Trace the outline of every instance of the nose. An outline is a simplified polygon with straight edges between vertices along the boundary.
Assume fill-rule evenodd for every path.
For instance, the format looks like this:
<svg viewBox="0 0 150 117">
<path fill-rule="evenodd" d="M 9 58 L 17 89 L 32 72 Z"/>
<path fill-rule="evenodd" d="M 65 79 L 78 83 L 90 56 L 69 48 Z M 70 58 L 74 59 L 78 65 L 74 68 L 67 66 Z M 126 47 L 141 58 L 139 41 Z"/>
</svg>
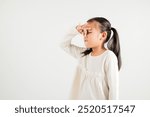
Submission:
<svg viewBox="0 0 150 117">
<path fill-rule="evenodd" d="M 88 30 L 84 29 L 82 31 L 83 36 L 86 37 L 87 33 L 87 31 Z"/>
<path fill-rule="evenodd" d="M 84 38 L 87 38 L 87 34 L 85 33 L 83 33 Z"/>
<path fill-rule="evenodd" d="M 86 39 L 87 37 L 84 33 L 83 37 Z"/>
</svg>

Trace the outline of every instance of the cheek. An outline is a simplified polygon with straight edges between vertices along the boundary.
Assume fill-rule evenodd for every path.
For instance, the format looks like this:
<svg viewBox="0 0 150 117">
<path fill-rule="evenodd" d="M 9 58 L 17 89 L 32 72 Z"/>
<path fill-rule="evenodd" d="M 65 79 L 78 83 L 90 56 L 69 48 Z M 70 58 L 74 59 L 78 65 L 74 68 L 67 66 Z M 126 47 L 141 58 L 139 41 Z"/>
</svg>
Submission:
<svg viewBox="0 0 150 117">
<path fill-rule="evenodd" d="M 97 43 L 99 41 L 98 36 L 99 35 L 94 34 L 93 35 L 89 35 L 88 37 L 90 41 L 90 42 Z"/>
</svg>

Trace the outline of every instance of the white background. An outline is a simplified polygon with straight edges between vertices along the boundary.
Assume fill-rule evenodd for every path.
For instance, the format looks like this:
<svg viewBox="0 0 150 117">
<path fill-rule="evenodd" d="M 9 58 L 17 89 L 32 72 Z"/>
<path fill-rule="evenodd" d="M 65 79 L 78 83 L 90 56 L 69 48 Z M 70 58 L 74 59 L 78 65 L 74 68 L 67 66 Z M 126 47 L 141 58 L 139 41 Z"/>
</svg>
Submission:
<svg viewBox="0 0 150 117">
<path fill-rule="evenodd" d="M 107 18 L 111 23 L 118 31 L 120 35 L 120 41 L 121 45 L 123 66 L 120 72 L 120 99 L 150 99 L 150 74 L 149 70 L 150 64 L 150 56 L 149 52 L 150 48 L 149 44 L 150 40 L 150 17 L 149 13 L 150 9 L 150 2 L 147 0 L 123 0 L 125 1 L 117 0 L 67 0 L 0 0 L 0 99 L 68 99 L 69 92 L 72 84 L 74 72 L 77 62 L 74 58 L 70 56 L 60 49 L 59 44 L 70 27 L 75 26 L 80 22 L 84 22 L 90 18 L 97 16 L 101 16 Z"/>
</svg>

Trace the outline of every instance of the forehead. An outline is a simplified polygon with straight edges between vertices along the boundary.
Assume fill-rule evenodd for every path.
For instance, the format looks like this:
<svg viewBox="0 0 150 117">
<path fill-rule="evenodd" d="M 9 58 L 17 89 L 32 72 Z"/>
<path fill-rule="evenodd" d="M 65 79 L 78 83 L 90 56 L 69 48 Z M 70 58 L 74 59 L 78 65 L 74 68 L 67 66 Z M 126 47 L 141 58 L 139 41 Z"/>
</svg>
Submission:
<svg viewBox="0 0 150 117">
<path fill-rule="evenodd" d="M 100 27 L 98 22 L 94 21 L 90 22 L 87 22 L 87 25 L 85 25 L 89 28 L 99 30 L 99 26 Z"/>
</svg>

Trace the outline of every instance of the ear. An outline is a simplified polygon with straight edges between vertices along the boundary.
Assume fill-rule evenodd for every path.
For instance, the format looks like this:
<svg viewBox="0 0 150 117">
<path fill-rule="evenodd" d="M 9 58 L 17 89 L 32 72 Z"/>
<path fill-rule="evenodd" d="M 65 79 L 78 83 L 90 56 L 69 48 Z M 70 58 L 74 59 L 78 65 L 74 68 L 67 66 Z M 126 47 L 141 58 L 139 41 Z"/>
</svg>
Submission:
<svg viewBox="0 0 150 117">
<path fill-rule="evenodd" d="M 107 32 L 105 31 L 101 33 L 102 38 L 104 41 L 107 37 Z"/>
</svg>

